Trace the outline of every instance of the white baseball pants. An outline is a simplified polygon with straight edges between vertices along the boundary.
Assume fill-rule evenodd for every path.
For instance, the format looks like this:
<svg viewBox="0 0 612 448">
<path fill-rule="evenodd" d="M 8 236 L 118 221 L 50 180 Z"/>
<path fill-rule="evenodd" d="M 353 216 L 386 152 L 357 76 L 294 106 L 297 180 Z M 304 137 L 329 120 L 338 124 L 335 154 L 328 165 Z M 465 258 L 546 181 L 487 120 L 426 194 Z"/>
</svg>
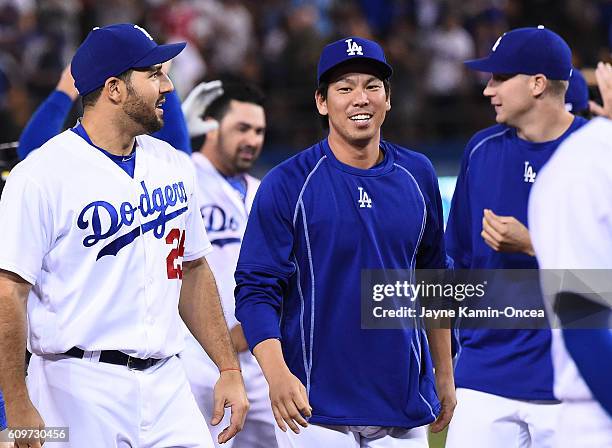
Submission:
<svg viewBox="0 0 612 448">
<path fill-rule="evenodd" d="M 56 355 L 44 357 L 33 355 L 29 365 L 27 383 L 30 398 L 44 420 L 46 427 L 69 427 L 69 443 L 52 443 L 54 447 L 131 448 L 164 448 L 169 447 L 214 448 L 210 433 L 191 392 L 181 363 L 177 357 L 172 357 L 144 371 L 131 370 L 123 366 Z"/>
<path fill-rule="evenodd" d="M 554 448 L 580 448 L 603 447 L 612 447 L 612 419 L 598 403 L 594 401 L 568 401 L 561 404 L 559 415 L 558 428 L 555 439 Z"/>
<path fill-rule="evenodd" d="M 300 434 L 296 434 L 289 429 L 283 433 L 276 425 L 277 439 L 279 448 L 326 448 L 330 447 L 337 448 L 428 448 L 427 430 L 426 426 L 411 429 L 370 426 L 332 426 L 312 424 L 305 428 L 300 427 Z"/>
<path fill-rule="evenodd" d="M 511 399 L 491 394 L 464 388 L 457 388 L 457 405 L 447 433 L 446 448 L 492 448 L 552 448 L 560 408 L 560 404 L 553 402 L 536 402 Z"/>
</svg>

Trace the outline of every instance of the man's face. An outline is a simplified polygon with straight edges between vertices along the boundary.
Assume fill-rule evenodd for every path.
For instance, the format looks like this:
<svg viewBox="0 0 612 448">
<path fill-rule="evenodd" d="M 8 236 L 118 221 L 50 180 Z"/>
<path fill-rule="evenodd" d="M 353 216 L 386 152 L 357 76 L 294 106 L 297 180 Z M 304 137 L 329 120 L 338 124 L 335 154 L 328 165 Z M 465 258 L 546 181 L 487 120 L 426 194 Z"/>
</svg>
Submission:
<svg viewBox="0 0 612 448">
<path fill-rule="evenodd" d="M 484 95 L 489 98 L 496 112 L 496 122 L 502 124 L 517 127 L 525 115 L 533 106 L 534 99 L 530 85 L 531 80 L 531 76 L 519 74 L 513 75 L 493 74 L 483 92 Z"/>
<path fill-rule="evenodd" d="M 161 71 L 161 64 L 145 70 L 133 70 L 131 77 L 126 83 L 128 95 L 126 100 L 123 104 L 123 110 L 126 115 L 131 118 L 133 122 L 141 127 L 144 133 L 149 134 L 160 130 L 163 126 L 163 111 L 161 107 L 165 100 L 164 96 L 173 90 L 173 85 L 169 78 Z"/>
<path fill-rule="evenodd" d="M 256 104 L 231 100 L 227 111 L 219 124 L 218 137 L 216 148 L 219 162 L 223 165 L 223 173 L 233 175 L 249 171 L 259 156 L 263 146 L 266 123 L 264 108 Z"/>
<path fill-rule="evenodd" d="M 362 145 L 375 138 L 379 137 L 381 127 L 387 112 L 391 109 L 390 99 L 386 94 L 383 82 L 373 71 L 364 64 L 364 66 L 350 65 L 347 69 L 332 75 L 327 94 L 327 98 L 323 99 L 319 94 L 316 98 L 318 111 L 323 115 L 328 115 L 330 130 L 330 134 L 335 133 L 343 140 L 351 144 Z"/>
</svg>

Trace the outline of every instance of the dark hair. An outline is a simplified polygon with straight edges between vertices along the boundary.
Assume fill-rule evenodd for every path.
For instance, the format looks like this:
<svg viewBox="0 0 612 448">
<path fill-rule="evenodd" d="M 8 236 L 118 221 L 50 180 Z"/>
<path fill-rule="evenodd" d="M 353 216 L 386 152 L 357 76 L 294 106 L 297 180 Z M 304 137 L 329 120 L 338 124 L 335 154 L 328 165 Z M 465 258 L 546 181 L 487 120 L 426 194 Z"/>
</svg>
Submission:
<svg viewBox="0 0 612 448">
<path fill-rule="evenodd" d="M 104 87 L 104 85 L 82 97 L 82 104 L 83 108 L 93 106 L 95 105 L 101 95 L 102 90 Z M 128 70 L 116 76 L 118 78 L 123 81 L 127 84 L 129 89 L 131 87 L 130 80 L 133 69 L 128 69 Z"/>
<path fill-rule="evenodd" d="M 548 79 L 548 89 L 549 93 L 553 96 L 561 97 L 565 97 L 567 90 L 569 86 L 569 81 L 565 80 L 552 80 Z"/>
<path fill-rule="evenodd" d="M 327 98 L 327 94 L 330 83 L 328 80 L 321 80 L 316 90 L 316 95 L 320 95 L 325 101 Z M 329 130 L 329 119 L 327 115 L 323 115 L 319 114 L 320 124 L 324 130 Z M 390 83 L 389 78 L 382 79 L 382 80 L 385 91 L 386 97 L 389 98 L 390 92 Z"/>
<path fill-rule="evenodd" d="M 263 92 L 256 86 L 252 84 L 244 82 L 223 82 L 223 94 L 211 102 L 211 103 L 202 114 L 202 118 L 212 118 L 220 122 L 227 113 L 231 100 L 254 104 L 263 107 L 265 99 Z"/>
</svg>

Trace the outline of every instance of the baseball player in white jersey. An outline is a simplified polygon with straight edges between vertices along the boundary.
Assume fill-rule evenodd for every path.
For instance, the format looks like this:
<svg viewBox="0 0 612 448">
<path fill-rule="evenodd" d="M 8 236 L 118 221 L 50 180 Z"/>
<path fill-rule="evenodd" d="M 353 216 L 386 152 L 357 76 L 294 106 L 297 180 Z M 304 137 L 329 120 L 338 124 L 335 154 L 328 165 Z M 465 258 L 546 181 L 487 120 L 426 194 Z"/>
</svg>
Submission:
<svg viewBox="0 0 612 448">
<path fill-rule="evenodd" d="M 612 186 L 612 71 L 612 66 L 600 63 L 595 71 L 605 107 L 591 105 L 592 110 L 607 117 L 594 119 L 564 142 L 539 175 L 529 202 L 529 218 L 533 243 L 541 269 L 571 270 L 573 271 L 541 271 L 542 287 L 560 321 L 562 329 L 552 329 L 552 354 L 555 373 L 555 395 L 562 400 L 555 446 L 561 448 L 612 447 L 612 393 L 609 383 L 612 372 L 612 332 L 610 328 L 611 303 L 609 273 L 612 268 L 612 202 L 609 197 Z M 572 329 L 569 324 L 578 317 L 584 317 L 585 310 L 590 316 L 588 329 Z"/>
<path fill-rule="evenodd" d="M 146 31 L 129 23 L 93 29 L 74 56 L 71 67 L 76 86 L 83 98 L 84 114 L 81 123 L 51 139 L 12 171 L 0 202 L 0 353 L 0 386 L 6 395 L 8 426 L 37 429 L 15 445 L 19 447 L 40 447 L 40 428 L 68 427 L 68 439 L 57 446 L 213 447 L 210 434 L 190 390 L 183 367 L 175 355 L 183 349 L 185 336 L 181 318 L 222 372 L 215 388 L 215 404 L 221 415 L 224 407 L 232 407 L 231 425 L 219 435 L 220 441 L 228 440 L 240 430 L 248 405 L 239 366 L 223 316 L 213 276 L 204 257 L 211 249 L 199 210 L 193 166 L 168 144 L 145 135 L 163 126 L 162 101 L 174 86 L 161 70 L 161 63 L 176 56 L 186 44 L 157 45 Z M 26 386 L 23 376 L 27 312 L 28 342 L 33 354 Z"/>
<path fill-rule="evenodd" d="M 272 448 L 277 446 L 267 384 L 259 366 L 249 351 L 240 325 L 234 316 L 234 273 L 250 209 L 260 181 L 247 173 L 261 152 L 266 124 L 263 106 L 263 95 L 255 86 L 225 82 L 223 86 L 223 93 L 199 114 L 209 123 L 214 119 L 218 124 L 218 129 L 207 133 L 203 146 L 192 154 L 199 190 L 200 207 L 208 235 L 215 250 L 207 258 L 218 285 L 225 315 L 235 348 L 238 353 L 249 400 L 251 406 L 243 430 L 230 443 L 235 448 Z M 185 351 L 181 355 L 194 396 L 208 422 L 212 418 L 213 390 L 219 371 L 191 334 L 187 336 Z M 223 425 L 210 428 L 214 437 Z"/>
</svg>

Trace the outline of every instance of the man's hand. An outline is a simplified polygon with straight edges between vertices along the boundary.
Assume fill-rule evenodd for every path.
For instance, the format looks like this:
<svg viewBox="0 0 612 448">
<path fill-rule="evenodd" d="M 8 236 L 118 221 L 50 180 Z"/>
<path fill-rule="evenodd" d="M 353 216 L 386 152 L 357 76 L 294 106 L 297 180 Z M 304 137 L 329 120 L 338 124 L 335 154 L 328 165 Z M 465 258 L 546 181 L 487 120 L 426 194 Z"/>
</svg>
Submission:
<svg viewBox="0 0 612 448">
<path fill-rule="evenodd" d="M 202 116 L 209 105 L 217 98 L 223 94 L 222 84 L 220 80 L 200 83 L 191 91 L 182 103 L 182 109 L 186 122 L 190 138 L 201 136 L 218 128 L 218 123 L 214 120 L 204 120 Z"/>
<path fill-rule="evenodd" d="M 312 409 L 309 404 L 306 389 L 299 379 L 290 372 L 288 368 L 270 374 L 267 378 L 269 385 L 269 391 L 272 408 L 275 419 L 280 429 L 285 433 L 287 429 L 285 423 L 290 427 L 293 432 L 299 434 L 300 432 L 298 425 L 305 427 L 309 426 L 306 419 L 312 416 Z"/>
<path fill-rule="evenodd" d="M 497 252 L 510 252 L 512 253 L 521 252 L 531 256 L 535 256 L 528 229 L 522 223 L 512 216 L 498 216 L 489 209 L 485 209 L 482 222 L 483 228 L 481 235 L 487 245 Z"/>
<path fill-rule="evenodd" d="M 589 101 L 590 110 L 593 114 L 606 117 L 612 119 L 612 65 L 608 63 L 599 62 L 595 72 L 598 86 L 603 103 L 603 107 L 593 101 Z"/>
<path fill-rule="evenodd" d="M 247 412 L 249 408 L 249 404 L 246 393 L 242 376 L 239 370 L 228 370 L 222 372 L 214 388 L 214 409 L 211 424 L 214 426 L 220 423 L 224 415 L 224 408 L 231 407 L 230 425 L 219 434 L 218 439 L 218 443 L 225 443 L 237 434 L 243 427 Z"/>
<path fill-rule="evenodd" d="M 71 67 L 69 63 L 64 69 L 58 82 L 56 86 L 56 90 L 60 91 L 68 95 L 73 102 L 79 95 L 79 93 L 75 86 L 75 82 L 71 74 Z"/>
<path fill-rule="evenodd" d="M 244 334 L 241 325 L 237 323 L 230 331 L 230 336 L 235 350 L 238 353 L 246 352 L 249 348 Z"/>
<path fill-rule="evenodd" d="M 15 428 L 44 429 L 45 425 L 42 418 L 27 396 L 20 399 L 11 401 L 6 403 L 7 425 L 10 428 Z M 14 444 L 15 448 L 41 448 L 45 440 L 31 439 L 17 439 Z"/>
<path fill-rule="evenodd" d="M 431 432 L 436 433 L 440 432 L 450 423 L 457 403 L 453 375 L 451 370 L 449 373 L 436 372 L 435 377 L 437 394 L 441 404 L 441 411 L 437 418 L 430 426 Z"/>
</svg>

